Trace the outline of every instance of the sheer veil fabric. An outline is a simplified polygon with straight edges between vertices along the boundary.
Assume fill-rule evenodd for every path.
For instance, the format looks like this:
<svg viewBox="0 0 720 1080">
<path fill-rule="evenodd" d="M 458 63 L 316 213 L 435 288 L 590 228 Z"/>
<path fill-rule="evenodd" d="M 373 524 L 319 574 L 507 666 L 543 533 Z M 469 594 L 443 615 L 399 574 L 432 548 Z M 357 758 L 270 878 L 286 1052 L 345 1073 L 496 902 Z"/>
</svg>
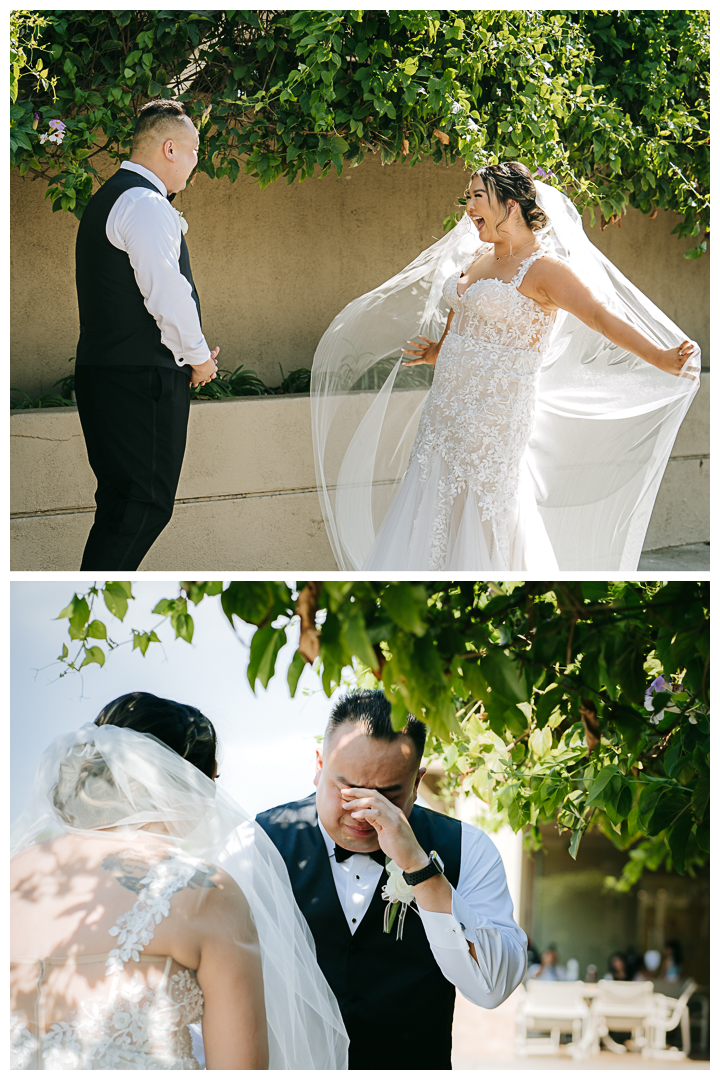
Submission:
<svg viewBox="0 0 720 1080">
<path fill-rule="evenodd" d="M 337 1003 L 316 962 L 314 942 L 294 900 L 284 861 L 262 829 L 212 780 L 152 736 L 125 728 L 87 724 L 74 733 L 59 736 L 44 752 L 28 806 L 14 824 L 11 837 L 11 855 L 30 845 L 67 833 L 94 838 L 109 829 L 131 835 L 142 828 L 144 837 L 156 835 L 167 845 L 169 833 L 173 846 L 186 856 L 221 866 L 239 885 L 249 904 L 260 942 L 271 1069 L 346 1069 L 348 1040 Z"/>
<path fill-rule="evenodd" d="M 539 548 L 533 569 L 542 571 L 545 556 L 562 570 L 633 571 L 637 567 L 656 494 L 680 425 L 699 386 L 700 352 L 696 346 L 678 378 L 671 376 L 618 347 L 568 313 L 558 312 L 539 372 L 533 431 L 523 459 L 521 499 L 540 515 Z M 386 283 L 351 302 L 333 321 L 319 343 L 312 367 L 311 408 L 317 483 L 328 534 L 339 569 L 363 570 L 380 526 L 399 489 L 407 467 L 427 389 L 398 386 L 402 348 L 409 339 L 440 337 L 449 311 L 442 296 L 442 285 L 468 263 L 480 244 L 475 227 L 465 215 L 453 229 Z M 551 221 L 539 236 L 548 252 L 566 262 L 601 301 L 664 349 L 679 345 L 687 336 L 613 266 L 586 237 L 579 213 L 563 192 L 537 181 L 537 201 Z M 463 552 L 464 570 L 481 569 L 478 553 Z M 378 387 L 378 361 L 390 369 Z M 424 570 L 421 565 L 384 568 Z"/>
</svg>

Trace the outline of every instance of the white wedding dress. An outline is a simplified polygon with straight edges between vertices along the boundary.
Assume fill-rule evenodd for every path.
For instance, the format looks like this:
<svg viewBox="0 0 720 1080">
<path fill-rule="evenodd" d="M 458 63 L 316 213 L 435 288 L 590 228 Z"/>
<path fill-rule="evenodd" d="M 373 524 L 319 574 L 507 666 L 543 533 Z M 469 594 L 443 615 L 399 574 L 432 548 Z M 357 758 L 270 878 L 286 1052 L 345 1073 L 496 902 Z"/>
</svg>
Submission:
<svg viewBox="0 0 720 1080">
<path fill-rule="evenodd" d="M 468 572 L 635 571 L 637 567 L 654 502 L 678 429 L 699 386 L 700 352 L 695 347 L 677 378 L 618 347 L 565 311 L 549 314 L 519 291 L 528 268 L 545 253 L 564 262 L 608 309 L 631 324 L 662 349 L 678 346 L 687 335 L 618 271 L 586 237 L 578 211 L 561 191 L 537 182 L 537 199 L 550 221 L 537 235 L 540 248 L 523 261 L 511 282 L 482 278 L 459 295 L 457 282 L 478 255 L 478 234 L 468 217 L 391 279 L 355 300 L 335 318 L 318 345 L 311 373 L 311 411 L 318 492 L 330 543 L 339 569 L 369 572 Z M 436 363 L 431 389 L 421 386 L 425 366 L 403 369 L 400 351 L 409 339 L 440 339 L 450 308 L 456 312 Z"/>
<path fill-rule="evenodd" d="M 468 267 L 450 276 L 443 285 L 443 297 L 455 314 L 437 360 L 432 387 L 424 404 L 405 479 L 389 510 L 362 570 L 378 570 L 403 566 L 445 571 L 460 570 L 470 567 L 498 570 L 558 567 L 533 497 L 524 457 L 533 428 L 538 374 L 555 316 L 544 312 L 536 302 L 519 291 L 529 267 L 547 252 L 543 247 L 523 260 L 510 282 L 494 278 L 475 281 L 460 296 L 457 283 Z M 491 246 L 485 244 L 470 258 L 468 265 Z"/>
<path fill-rule="evenodd" d="M 117 940 L 117 947 L 100 954 L 77 953 L 72 956 L 33 958 L 11 957 L 11 985 L 16 1007 L 10 1019 L 11 1069 L 189 1070 L 201 1068 L 193 1052 L 189 1025 L 202 1021 L 203 996 L 193 971 L 181 967 L 170 957 L 154 955 L 144 951 L 153 939 L 157 925 L 170 914 L 173 895 L 183 889 L 204 864 L 170 848 L 167 858 L 153 862 L 143 880 L 144 886 L 134 906 L 117 917 L 108 934 Z M 112 880 L 103 882 L 105 896 L 115 888 L 111 874 L 105 875 Z"/>
</svg>

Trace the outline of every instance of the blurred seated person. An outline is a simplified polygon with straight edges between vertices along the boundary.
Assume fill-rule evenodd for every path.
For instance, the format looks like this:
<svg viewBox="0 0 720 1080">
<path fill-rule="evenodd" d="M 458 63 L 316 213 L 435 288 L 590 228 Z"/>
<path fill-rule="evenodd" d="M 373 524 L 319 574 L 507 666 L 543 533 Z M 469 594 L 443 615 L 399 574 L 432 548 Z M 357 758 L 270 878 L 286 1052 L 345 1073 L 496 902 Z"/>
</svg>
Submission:
<svg viewBox="0 0 720 1080">
<path fill-rule="evenodd" d="M 659 972 L 661 960 L 661 955 L 659 950 L 651 949 L 646 951 L 643 957 L 643 963 L 634 976 L 634 981 L 653 981 L 659 977 Z"/>
<path fill-rule="evenodd" d="M 604 981 L 630 981 L 625 954 L 621 952 L 616 952 L 611 955 L 609 962 L 609 970 L 603 978 Z"/>
<path fill-rule="evenodd" d="M 536 963 L 530 966 L 528 970 L 527 978 L 554 981 L 566 981 L 566 973 L 564 967 L 558 964 L 558 956 L 555 944 L 549 946 L 542 952 L 540 963 Z"/>
<path fill-rule="evenodd" d="M 680 943 L 677 939 L 672 939 L 665 942 L 663 957 L 660 966 L 660 978 L 670 982 L 675 982 L 679 981 L 682 973 L 682 949 Z"/>
</svg>

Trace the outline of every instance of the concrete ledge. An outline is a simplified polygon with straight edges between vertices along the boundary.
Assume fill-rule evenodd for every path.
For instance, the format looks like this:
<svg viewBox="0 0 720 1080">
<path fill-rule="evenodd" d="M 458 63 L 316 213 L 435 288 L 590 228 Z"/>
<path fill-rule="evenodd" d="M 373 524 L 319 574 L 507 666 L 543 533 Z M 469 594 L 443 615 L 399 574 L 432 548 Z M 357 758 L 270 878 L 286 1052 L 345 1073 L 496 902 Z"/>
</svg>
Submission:
<svg viewBox="0 0 720 1080">
<path fill-rule="evenodd" d="M 334 570 L 335 565 L 324 527 L 315 484 L 308 395 L 269 398 L 245 398 L 192 403 L 187 447 L 173 520 L 143 561 L 142 570 L 218 569 L 227 571 Z M 11 570 L 76 570 L 92 519 L 95 481 L 87 460 L 76 408 L 22 411 L 11 415 Z M 680 431 L 655 506 L 645 544 L 647 550 L 709 540 L 709 375 L 703 375 L 701 388 Z M 364 411 L 367 395 L 359 394 L 349 403 L 350 411 Z"/>
</svg>

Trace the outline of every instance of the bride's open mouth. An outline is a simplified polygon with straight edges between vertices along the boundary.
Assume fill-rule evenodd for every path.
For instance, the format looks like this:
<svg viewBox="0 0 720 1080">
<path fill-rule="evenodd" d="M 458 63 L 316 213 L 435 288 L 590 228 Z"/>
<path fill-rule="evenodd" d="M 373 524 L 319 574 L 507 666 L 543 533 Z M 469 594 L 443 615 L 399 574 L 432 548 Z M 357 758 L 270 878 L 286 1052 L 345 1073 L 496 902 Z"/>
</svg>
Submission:
<svg viewBox="0 0 720 1080">
<path fill-rule="evenodd" d="M 473 215 L 469 215 L 472 221 L 479 230 L 483 227 L 484 223 L 484 217 L 477 217 Z"/>
</svg>

